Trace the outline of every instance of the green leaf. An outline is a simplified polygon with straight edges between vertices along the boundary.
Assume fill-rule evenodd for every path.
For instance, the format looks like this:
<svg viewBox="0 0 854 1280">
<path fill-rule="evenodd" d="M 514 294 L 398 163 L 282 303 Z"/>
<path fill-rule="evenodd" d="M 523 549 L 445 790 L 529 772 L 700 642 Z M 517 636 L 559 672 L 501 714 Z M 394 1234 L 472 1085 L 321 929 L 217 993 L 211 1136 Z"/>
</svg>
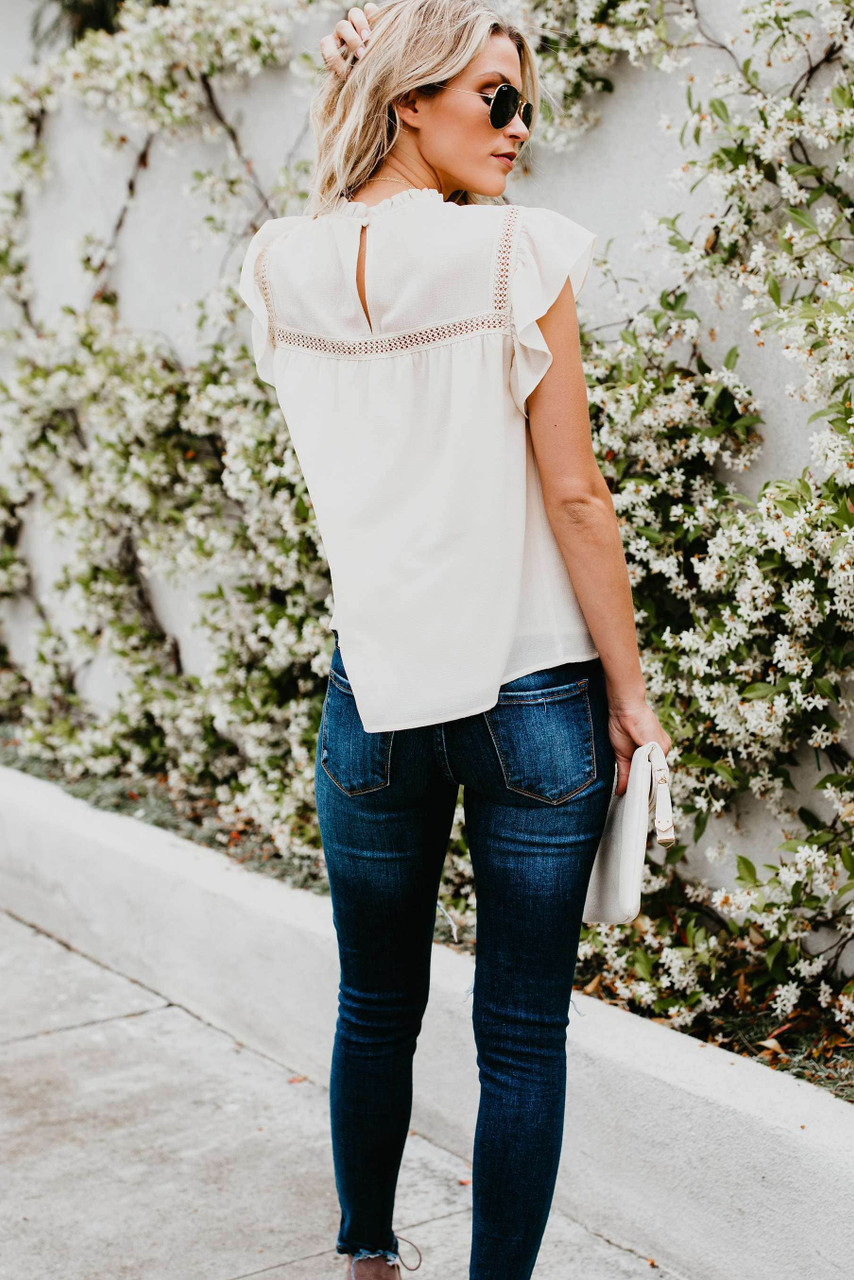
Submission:
<svg viewBox="0 0 854 1280">
<path fill-rule="evenodd" d="M 751 886 L 756 886 L 758 882 L 755 866 L 751 860 L 742 855 L 737 855 L 738 876 L 736 877 L 739 882 Z"/>
<path fill-rule="evenodd" d="M 714 762 L 709 758 L 702 756 L 695 752 L 685 751 L 681 758 L 682 762 L 686 767 L 697 768 L 711 768 Z"/>
<path fill-rule="evenodd" d="M 791 207 L 787 209 L 787 213 L 791 220 L 801 227 L 812 232 L 819 236 L 818 228 L 810 215 L 802 210 Z"/>
<path fill-rule="evenodd" d="M 653 528 L 646 526 L 637 526 L 637 532 L 643 534 L 651 543 L 656 544 L 660 543 L 664 541 L 664 535 L 659 531 Z"/>
<path fill-rule="evenodd" d="M 741 697 L 745 699 L 752 699 L 768 697 L 777 692 L 778 686 L 765 682 L 757 682 L 747 686 L 742 690 Z"/>
<path fill-rule="evenodd" d="M 837 773 L 829 773 L 824 775 L 820 781 L 815 784 L 817 789 L 833 786 L 833 787 L 846 786 L 850 783 L 850 775 Z"/>
</svg>

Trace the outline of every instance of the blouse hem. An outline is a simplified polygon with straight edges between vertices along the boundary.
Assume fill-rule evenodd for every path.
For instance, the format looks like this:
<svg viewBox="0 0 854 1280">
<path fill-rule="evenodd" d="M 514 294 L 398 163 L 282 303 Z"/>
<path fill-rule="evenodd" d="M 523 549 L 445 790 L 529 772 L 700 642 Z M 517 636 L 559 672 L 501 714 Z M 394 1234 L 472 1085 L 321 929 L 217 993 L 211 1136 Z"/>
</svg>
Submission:
<svg viewBox="0 0 854 1280">
<path fill-rule="evenodd" d="M 546 669 L 539 663 L 534 666 L 526 664 L 520 669 L 505 676 L 498 686 L 491 701 L 440 719 L 430 718 L 421 719 L 405 724 L 370 726 L 363 720 L 363 729 L 368 733 L 401 731 L 405 729 L 426 727 L 468 717 L 492 709 L 496 704 L 501 685 L 535 671 Z M 550 666 L 557 666 L 569 662 L 582 662 L 589 661 L 600 656 L 597 649 L 590 654 L 579 656 L 565 656 L 557 658 Z"/>
</svg>

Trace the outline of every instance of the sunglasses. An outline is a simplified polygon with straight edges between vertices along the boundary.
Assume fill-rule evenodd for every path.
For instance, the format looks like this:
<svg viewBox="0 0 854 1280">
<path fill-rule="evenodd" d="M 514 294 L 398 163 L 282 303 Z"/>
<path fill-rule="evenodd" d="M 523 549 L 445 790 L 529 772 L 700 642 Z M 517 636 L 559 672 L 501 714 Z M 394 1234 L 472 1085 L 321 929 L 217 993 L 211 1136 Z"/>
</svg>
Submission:
<svg viewBox="0 0 854 1280">
<path fill-rule="evenodd" d="M 533 117 L 533 104 L 522 99 L 518 90 L 510 83 L 503 83 L 491 94 L 461 89 L 451 86 L 445 86 L 455 91 L 472 93 L 481 98 L 490 105 L 489 120 L 496 130 L 504 129 L 518 112 L 526 128 L 530 128 Z"/>
</svg>

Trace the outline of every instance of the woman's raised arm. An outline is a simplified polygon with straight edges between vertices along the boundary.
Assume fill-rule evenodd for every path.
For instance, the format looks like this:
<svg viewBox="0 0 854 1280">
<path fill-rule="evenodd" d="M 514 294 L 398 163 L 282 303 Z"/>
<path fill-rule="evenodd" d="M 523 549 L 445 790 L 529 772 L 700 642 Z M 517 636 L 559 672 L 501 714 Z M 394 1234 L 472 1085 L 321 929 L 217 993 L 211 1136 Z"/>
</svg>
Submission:
<svg viewBox="0 0 854 1280">
<path fill-rule="evenodd" d="M 379 11 L 379 5 L 369 2 L 362 7 L 352 7 L 347 12 L 347 17 L 336 24 L 332 32 L 323 36 L 320 41 L 320 52 L 326 66 L 342 78 L 346 77 L 354 58 L 363 56 L 365 42 L 370 37 L 370 23 Z"/>
</svg>

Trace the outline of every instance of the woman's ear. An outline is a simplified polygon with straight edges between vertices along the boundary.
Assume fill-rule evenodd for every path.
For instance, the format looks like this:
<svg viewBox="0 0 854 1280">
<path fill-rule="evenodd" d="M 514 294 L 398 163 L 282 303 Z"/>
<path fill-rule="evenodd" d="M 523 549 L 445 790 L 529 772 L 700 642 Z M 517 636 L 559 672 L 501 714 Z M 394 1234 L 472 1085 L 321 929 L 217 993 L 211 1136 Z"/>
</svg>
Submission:
<svg viewBox="0 0 854 1280">
<path fill-rule="evenodd" d="M 395 100 L 392 104 L 400 120 L 411 128 L 418 129 L 421 121 L 418 112 L 418 95 L 415 90 L 411 90 L 400 98 Z"/>
</svg>

